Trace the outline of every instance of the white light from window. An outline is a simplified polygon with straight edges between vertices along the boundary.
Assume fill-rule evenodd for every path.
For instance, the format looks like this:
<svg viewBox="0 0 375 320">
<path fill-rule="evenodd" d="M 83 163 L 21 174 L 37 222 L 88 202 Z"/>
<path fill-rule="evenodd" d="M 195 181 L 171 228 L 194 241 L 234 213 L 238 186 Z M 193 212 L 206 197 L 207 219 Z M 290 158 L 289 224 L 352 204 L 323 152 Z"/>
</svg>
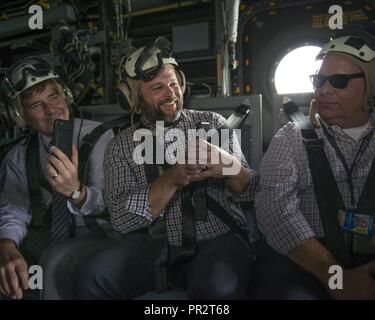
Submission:
<svg viewBox="0 0 375 320">
<path fill-rule="evenodd" d="M 317 72 L 323 60 L 316 61 L 316 56 L 322 48 L 315 46 L 304 46 L 293 50 L 285 55 L 281 60 L 276 69 L 274 78 L 276 90 L 278 94 L 295 93 L 312 92 L 313 88 L 309 76 Z"/>
</svg>

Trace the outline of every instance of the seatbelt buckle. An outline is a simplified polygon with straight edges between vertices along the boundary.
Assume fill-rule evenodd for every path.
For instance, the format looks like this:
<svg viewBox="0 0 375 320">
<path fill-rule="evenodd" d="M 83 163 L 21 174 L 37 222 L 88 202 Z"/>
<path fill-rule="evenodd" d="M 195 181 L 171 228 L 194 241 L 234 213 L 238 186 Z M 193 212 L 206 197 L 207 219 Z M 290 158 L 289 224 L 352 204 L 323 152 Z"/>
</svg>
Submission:
<svg viewBox="0 0 375 320">
<path fill-rule="evenodd" d="M 197 139 L 199 138 L 207 140 L 207 142 L 211 143 L 211 141 L 210 137 L 207 137 L 207 133 L 211 128 L 211 126 L 209 122 L 203 121 L 201 121 L 197 123 Z M 202 129 L 204 130 L 206 134 L 205 137 L 202 137 L 199 133 L 198 135 L 200 129 Z"/>
<path fill-rule="evenodd" d="M 211 128 L 211 126 L 209 122 L 203 121 L 201 121 L 197 123 L 197 129 L 202 129 L 206 131 L 210 130 Z"/>
</svg>

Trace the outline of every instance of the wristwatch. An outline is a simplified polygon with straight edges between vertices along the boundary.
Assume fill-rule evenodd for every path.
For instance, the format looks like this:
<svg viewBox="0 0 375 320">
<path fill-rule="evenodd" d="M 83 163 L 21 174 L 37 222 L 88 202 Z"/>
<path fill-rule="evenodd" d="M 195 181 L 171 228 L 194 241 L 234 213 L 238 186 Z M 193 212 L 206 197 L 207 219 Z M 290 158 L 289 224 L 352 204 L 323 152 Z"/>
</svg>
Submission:
<svg viewBox="0 0 375 320">
<path fill-rule="evenodd" d="M 71 195 L 71 199 L 75 200 L 79 198 L 81 194 L 82 188 L 82 184 L 81 182 L 78 190 L 74 190 Z"/>
</svg>

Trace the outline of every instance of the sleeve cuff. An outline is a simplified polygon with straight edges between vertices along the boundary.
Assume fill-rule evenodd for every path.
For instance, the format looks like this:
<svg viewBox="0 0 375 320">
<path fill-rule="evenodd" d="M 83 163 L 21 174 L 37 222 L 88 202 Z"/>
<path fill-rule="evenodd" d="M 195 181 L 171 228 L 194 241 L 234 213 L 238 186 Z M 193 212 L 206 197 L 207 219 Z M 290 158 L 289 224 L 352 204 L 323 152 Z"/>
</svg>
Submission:
<svg viewBox="0 0 375 320">
<path fill-rule="evenodd" d="M 24 237 L 16 231 L 12 229 L 5 228 L 1 228 L 0 231 L 0 239 L 9 239 L 15 241 L 15 242 L 18 248 Z"/>
<path fill-rule="evenodd" d="M 149 221 L 151 222 L 157 218 L 158 217 L 163 217 L 165 212 L 164 208 L 158 216 L 153 216 L 151 213 L 151 209 L 150 204 L 148 200 L 148 196 L 150 191 L 150 185 L 147 185 L 146 187 L 139 190 L 138 191 L 131 194 L 128 199 L 129 209 L 128 207 L 129 212 L 130 212 L 136 215 L 141 216 L 145 218 Z"/>
<path fill-rule="evenodd" d="M 250 178 L 248 183 L 244 191 L 238 196 L 235 195 L 231 192 L 226 183 L 224 183 L 225 187 L 225 194 L 228 198 L 232 198 L 234 201 L 239 202 L 250 202 L 254 201 L 254 196 L 256 191 L 256 187 L 258 182 L 258 176 L 254 171 L 250 169 L 245 167 L 246 170 Z"/>
<path fill-rule="evenodd" d="M 74 214 L 79 215 L 85 216 L 96 212 L 100 212 L 105 209 L 98 206 L 94 204 L 97 203 L 97 199 L 99 196 L 96 190 L 92 190 L 91 188 L 86 186 L 86 198 L 84 203 L 80 209 L 78 209 L 69 199 L 67 202 L 67 206 L 70 212 Z"/>
<path fill-rule="evenodd" d="M 294 219 L 298 217 L 293 217 L 292 220 L 287 220 L 269 230 L 269 232 L 266 237 L 269 244 L 271 246 L 278 252 L 284 255 L 286 255 L 305 241 L 316 236 L 314 232 L 310 226 L 306 221 Z"/>
</svg>

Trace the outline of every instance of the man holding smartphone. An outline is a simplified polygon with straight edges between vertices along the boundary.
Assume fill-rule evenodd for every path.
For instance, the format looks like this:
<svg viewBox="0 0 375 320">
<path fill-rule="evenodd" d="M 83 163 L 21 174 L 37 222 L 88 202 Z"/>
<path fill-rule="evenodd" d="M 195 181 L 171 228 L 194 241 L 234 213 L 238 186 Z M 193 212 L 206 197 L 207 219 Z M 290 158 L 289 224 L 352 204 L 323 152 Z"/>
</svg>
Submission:
<svg viewBox="0 0 375 320">
<path fill-rule="evenodd" d="M 78 155 L 77 146 L 85 136 L 98 126 L 99 122 L 72 118 L 70 107 L 73 101 L 71 92 L 61 81 L 53 67 L 44 59 L 37 57 L 30 57 L 15 63 L 9 68 L 2 85 L 4 89 L 8 110 L 13 119 L 19 127 L 27 129 L 29 133 L 7 152 L 0 173 L 0 180 L 4 182 L 0 190 L 0 293 L 13 299 L 21 299 L 28 288 L 28 267 L 33 264 L 41 264 L 43 269 L 43 279 L 44 298 L 58 298 L 72 291 L 69 282 L 69 275 L 61 276 L 60 284 L 55 283 L 51 274 L 58 271 L 54 263 L 61 260 L 65 253 L 72 259 L 71 252 L 81 256 L 92 248 L 100 247 L 108 242 L 103 229 L 97 228 L 104 232 L 93 233 L 84 227 L 86 217 L 93 217 L 89 223 L 97 227 L 100 223 L 104 228 L 110 225 L 102 218 L 105 207 L 103 196 L 104 179 L 103 174 L 103 155 L 107 144 L 114 135 L 111 130 L 104 133 L 97 142 L 88 160 L 89 173 L 87 181 L 80 181 L 78 174 Z M 70 139 L 72 142 L 71 159 L 52 143 L 55 121 L 59 123 L 71 123 Z M 56 220 L 54 216 L 57 210 L 66 211 L 66 215 Z M 61 209 L 56 209 L 56 194 L 62 199 Z M 69 233 L 64 232 L 64 226 L 69 226 Z M 53 221 L 58 221 L 53 231 Z M 76 239 L 83 239 L 80 243 Z"/>
</svg>

